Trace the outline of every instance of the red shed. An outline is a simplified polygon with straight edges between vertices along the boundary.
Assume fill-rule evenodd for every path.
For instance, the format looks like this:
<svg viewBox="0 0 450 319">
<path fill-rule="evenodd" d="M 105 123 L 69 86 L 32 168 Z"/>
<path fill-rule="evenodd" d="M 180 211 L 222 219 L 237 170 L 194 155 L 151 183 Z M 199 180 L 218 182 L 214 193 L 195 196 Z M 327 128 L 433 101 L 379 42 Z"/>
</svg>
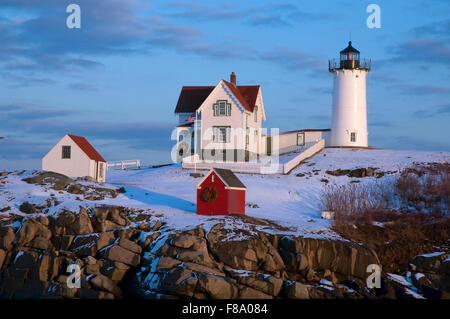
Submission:
<svg viewBox="0 0 450 319">
<path fill-rule="evenodd" d="M 245 197 L 246 187 L 231 170 L 225 169 L 214 168 L 197 184 L 197 214 L 206 215 L 216 215 L 245 214 Z"/>
</svg>

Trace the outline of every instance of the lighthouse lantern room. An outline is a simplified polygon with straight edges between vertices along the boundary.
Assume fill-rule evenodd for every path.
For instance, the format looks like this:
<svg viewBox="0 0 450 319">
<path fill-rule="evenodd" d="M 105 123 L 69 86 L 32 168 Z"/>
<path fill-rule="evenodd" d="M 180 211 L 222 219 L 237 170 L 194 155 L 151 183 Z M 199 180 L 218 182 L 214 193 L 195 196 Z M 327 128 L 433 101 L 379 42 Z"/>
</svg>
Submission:
<svg viewBox="0 0 450 319">
<path fill-rule="evenodd" d="M 352 46 L 352 42 L 350 40 L 348 47 L 341 51 L 339 63 L 335 60 L 329 60 L 329 71 L 334 74 L 334 79 L 332 103 L 332 119 L 330 141 L 330 146 L 341 147 L 368 147 L 367 117 L 366 110 L 366 74 L 371 71 L 371 60 L 361 62 L 360 57 L 360 52 Z"/>
</svg>

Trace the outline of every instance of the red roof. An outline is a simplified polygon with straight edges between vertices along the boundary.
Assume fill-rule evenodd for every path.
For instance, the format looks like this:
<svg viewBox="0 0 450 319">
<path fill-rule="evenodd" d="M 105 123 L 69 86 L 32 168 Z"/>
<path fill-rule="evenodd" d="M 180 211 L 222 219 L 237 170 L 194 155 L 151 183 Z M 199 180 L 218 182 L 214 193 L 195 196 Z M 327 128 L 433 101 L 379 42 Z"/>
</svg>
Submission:
<svg viewBox="0 0 450 319">
<path fill-rule="evenodd" d="M 257 95 L 259 90 L 259 85 L 253 86 L 236 86 L 233 84 L 224 80 L 223 81 L 244 107 L 246 109 L 252 113 L 256 102 Z"/>
<path fill-rule="evenodd" d="M 94 148 L 84 137 L 76 136 L 68 134 L 68 135 L 81 149 L 91 160 L 101 161 L 102 162 L 106 162 L 103 158 Z"/>
<path fill-rule="evenodd" d="M 215 86 L 183 86 L 176 106 L 175 113 L 194 113 L 203 103 L 213 90 Z M 260 86 L 259 85 L 249 86 L 236 86 L 229 82 L 223 80 L 230 90 L 236 97 L 246 110 L 253 112 Z"/>
</svg>

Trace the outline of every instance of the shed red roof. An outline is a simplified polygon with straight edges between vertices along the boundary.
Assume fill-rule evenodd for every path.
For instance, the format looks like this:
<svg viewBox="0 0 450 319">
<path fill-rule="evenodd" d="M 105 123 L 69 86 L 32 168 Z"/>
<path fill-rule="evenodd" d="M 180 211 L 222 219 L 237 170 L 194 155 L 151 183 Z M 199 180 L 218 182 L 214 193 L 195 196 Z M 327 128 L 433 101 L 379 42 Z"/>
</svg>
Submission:
<svg viewBox="0 0 450 319">
<path fill-rule="evenodd" d="M 102 162 L 106 162 L 103 158 L 94 148 L 87 140 L 86 138 L 78 136 L 76 136 L 68 134 L 68 135 L 82 150 L 91 160 L 101 161 Z"/>
<path fill-rule="evenodd" d="M 213 90 L 215 86 L 183 86 L 176 106 L 175 113 L 194 113 L 203 103 Z M 260 86 L 259 85 L 249 86 L 236 86 L 227 81 L 223 80 L 226 85 L 244 107 L 247 111 L 253 112 Z"/>
</svg>

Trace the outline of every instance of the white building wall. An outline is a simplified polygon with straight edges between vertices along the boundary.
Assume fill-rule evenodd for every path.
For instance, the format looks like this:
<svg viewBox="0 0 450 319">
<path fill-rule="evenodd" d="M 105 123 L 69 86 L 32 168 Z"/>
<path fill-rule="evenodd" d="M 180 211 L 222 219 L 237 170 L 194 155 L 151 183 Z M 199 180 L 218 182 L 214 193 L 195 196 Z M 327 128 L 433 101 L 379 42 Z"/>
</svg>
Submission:
<svg viewBox="0 0 450 319">
<path fill-rule="evenodd" d="M 261 120 L 262 114 L 261 112 L 262 106 L 258 106 L 258 121 L 254 123 L 253 114 L 244 109 L 244 112 L 240 111 L 243 107 L 237 102 L 237 98 L 231 96 L 223 86 L 227 86 L 221 81 L 202 105 L 201 110 L 201 129 L 202 133 L 201 146 L 202 149 L 245 149 L 245 141 L 246 129 L 245 114 L 249 115 L 248 122 L 248 126 L 254 129 L 258 129 L 258 137 L 261 133 Z M 230 126 L 232 129 L 231 143 L 217 143 L 213 141 L 213 126 Z M 213 109 L 213 105 L 219 100 L 227 100 L 231 105 L 231 116 L 214 116 Z M 253 137 L 250 141 L 249 150 L 255 152 L 258 148 Z"/>
<path fill-rule="evenodd" d="M 366 111 L 366 75 L 367 71 L 363 70 L 351 70 L 343 69 L 334 71 L 333 101 L 332 102 L 332 122 L 330 142 L 330 146 L 347 146 L 368 147 L 368 137 Z M 351 143 L 350 136 L 352 132 L 356 133 L 356 141 Z"/>
<path fill-rule="evenodd" d="M 75 177 L 90 176 L 96 178 L 92 175 L 91 162 L 93 162 L 70 137 L 66 135 L 46 154 L 42 160 L 42 169 L 48 171 L 56 172 L 71 177 Z M 71 146 L 71 159 L 62 159 L 62 146 Z"/>
</svg>

